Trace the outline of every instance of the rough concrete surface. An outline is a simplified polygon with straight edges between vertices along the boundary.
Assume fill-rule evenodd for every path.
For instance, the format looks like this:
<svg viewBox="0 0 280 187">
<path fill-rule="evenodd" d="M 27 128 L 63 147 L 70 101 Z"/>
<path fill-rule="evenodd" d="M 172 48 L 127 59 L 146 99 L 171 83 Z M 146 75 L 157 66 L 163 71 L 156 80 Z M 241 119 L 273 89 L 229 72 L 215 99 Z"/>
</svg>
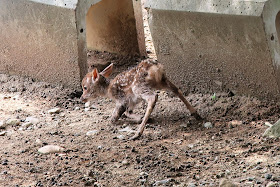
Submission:
<svg viewBox="0 0 280 187">
<path fill-rule="evenodd" d="M 266 1 L 262 0 L 256 1 L 244 1 L 240 0 L 228 1 L 220 1 L 216 0 L 208 1 L 203 0 L 195 1 L 172 1 L 168 0 L 160 1 L 157 0 L 153 1 L 148 1 L 144 4 L 149 10 L 149 23 L 158 59 L 164 64 L 169 74 L 175 82 L 186 88 L 192 88 L 188 91 L 215 92 L 218 90 L 230 90 L 235 93 L 256 96 L 260 98 L 272 98 L 277 99 L 279 96 L 279 65 L 277 55 L 280 51 L 275 21 L 277 13 L 280 9 L 279 1 Z M 271 37 L 273 32 L 273 42 Z"/>
<path fill-rule="evenodd" d="M 31 76 L 34 78 L 51 82 L 58 82 L 67 84 L 78 85 L 80 81 L 80 76 L 79 67 L 77 63 L 78 57 L 77 49 L 75 14 L 74 10 L 58 7 L 49 8 L 50 5 L 48 5 L 26 1 L 6 0 L 2 0 L 0 3 L 0 34 L 1 40 L 0 47 L 1 51 L 0 60 L 0 71 L 11 74 L 16 74 L 26 76 Z"/>
<path fill-rule="evenodd" d="M 25 76 L 29 76 L 33 78 L 54 83 L 61 83 L 67 86 L 76 87 L 80 87 L 81 78 L 87 73 L 87 43 L 93 48 L 98 50 L 115 52 L 124 55 L 145 55 L 145 48 L 143 32 L 137 32 L 135 28 L 143 28 L 142 17 L 137 9 L 141 8 L 140 3 L 134 3 L 130 0 L 125 1 L 97 0 L 80 1 L 74 0 L 63 0 L 59 1 L 41 0 L 35 0 L 31 1 L 27 0 L 4 0 L 0 2 L 0 63 L 0 72 Z M 92 33 L 99 38 L 86 38 L 86 32 L 90 37 Z M 100 12 L 92 15 L 90 10 L 95 9 Z M 105 12 L 109 13 L 101 20 L 100 15 Z M 88 11 L 92 18 L 86 19 Z M 95 23 L 94 28 L 90 27 L 91 23 Z M 133 13 L 138 11 L 137 15 Z M 96 35 L 97 32 L 102 35 Z M 99 20 L 98 25 L 96 20 Z M 91 40 L 94 40 L 94 45 Z"/>
</svg>

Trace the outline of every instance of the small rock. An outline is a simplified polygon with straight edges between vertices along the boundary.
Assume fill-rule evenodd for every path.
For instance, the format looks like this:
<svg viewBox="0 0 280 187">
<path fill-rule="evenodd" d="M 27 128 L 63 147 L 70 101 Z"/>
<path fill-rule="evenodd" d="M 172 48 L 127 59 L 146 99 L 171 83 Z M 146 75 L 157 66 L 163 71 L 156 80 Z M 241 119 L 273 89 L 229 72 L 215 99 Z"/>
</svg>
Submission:
<svg viewBox="0 0 280 187">
<path fill-rule="evenodd" d="M 8 119 L 6 122 L 6 123 L 7 126 L 12 125 L 10 126 L 19 125 L 20 124 L 20 120 L 18 119 Z"/>
<path fill-rule="evenodd" d="M 7 125 L 5 122 L 6 121 L 0 121 L 0 129 L 5 129 Z"/>
<path fill-rule="evenodd" d="M 84 111 L 86 112 L 90 111 L 90 108 L 85 108 Z"/>
<path fill-rule="evenodd" d="M 8 171 L 3 171 L 2 174 L 6 175 L 7 173 L 8 175 Z"/>
<path fill-rule="evenodd" d="M 1 164 L 4 165 L 8 165 L 8 160 L 3 160 Z"/>
<path fill-rule="evenodd" d="M 205 128 L 210 129 L 208 128 L 213 128 L 213 126 L 211 122 L 206 122 L 204 125 Z"/>
<path fill-rule="evenodd" d="M 198 186 L 194 183 L 190 183 L 189 182 L 188 187 L 195 187 Z"/>
<path fill-rule="evenodd" d="M 33 117 L 27 117 L 25 121 L 25 122 L 29 122 L 35 125 L 39 123 L 41 121 L 37 118 Z"/>
<path fill-rule="evenodd" d="M 101 145 L 100 145 L 96 148 L 101 149 L 104 147 Z"/>
<path fill-rule="evenodd" d="M 195 147 L 194 144 L 188 144 L 187 146 L 192 149 L 193 148 Z"/>
<path fill-rule="evenodd" d="M 255 178 L 253 177 L 248 177 L 248 181 L 254 181 Z"/>
<path fill-rule="evenodd" d="M 74 111 L 75 109 L 76 111 L 81 109 L 79 108 L 81 107 L 75 107 Z"/>
<path fill-rule="evenodd" d="M 122 162 L 123 165 L 129 165 L 129 163 L 127 159 L 124 159 Z"/>
<path fill-rule="evenodd" d="M 130 132 L 134 130 L 130 129 L 132 128 L 128 126 L 124 128 L 119 130 L 119 132 Z"/>
<path fill-rule="evenodd" d="M 180 125 L 181 128 L 186 129 L 189 127 L 189 124 L 187 123 L 183 124 Z"/>
<path fill-rule="evenodd" d="M 169 184 L 172 180 L 173 179 L 163 179 L 165 180 L 156 181 L 154 184 L 154 186 L 165 185 Z"/>
<path fill-rule="evenodd" d="M 61 147 L 56 145 L 47 145 L 43 147 L 41 147 L 38 151 L 38 152 L 43 154 L 56 153 L 63 152 L 64 150 L 65 149 Z"/>
<path fill-rule="evenodd" d="M 42 145 L 43 143 L 40 139 L 36 139 L 36 141 L 35 141 L 37 145 Z"/>
<path fill-rule="evenodd" d="M 48 110 L 48 113 L 51 114 L 56 114 L 60 113 L 61 109 L 59 108 L 55 108 Z"/>
<path fill-rule="evenodd" d="M 120 135 L 118 136 L 117 137 L 117 138 L 122 140 L 126 138 L 125 137 L 124 135 Z"/>
<path fill-rule="evenodd" d="M 30 122 L 25 122 L 27 123 L 23 123 L 21 127 L 24 129 L 26 129 L 32 125 L 32 123 Z"/>
<path fill-rule="evenodd" d="M 230 181 L 231 180 L 226 179 L 222 179 L 220 182 L 219 187 L 236 187 L 238 186 Z"/>
<path fill-rule="evenodd" d="M 271 123 L 267 122 L 265 122 L 265 125 L 269 127 L 272 127 L 273 125 Z"/>
<path fill-rule="evenodd" d="M 243 124 L 243 122 L 242 121 L 234 120 L 230 122 L 231 125 L 235 125 L 238 126 Z"/>
<path fill-rule="evenodd" d="M 14 100 L 18 100 L 18 99 L 20 96 L 21 95 L 17 95 L 11 98 Z"/>
<path fill-rule="evenodd" d="M 140 178 L 148 178 L 149 174 L 146 172 L 141 172 L 140 174 L 139 172 Z"/>
<path fill-rule="evenodd" d="M 7 131 L 2 131 L 1 133 L 0 131 L 0 136 L 5 136 L 7 133 Z"/>
<path fill-rule="evenodd" d="M 92 136 L 98 134 L 100 132 L 97 130 L 91 130 L 93 131 L 89 131 L 85 134 L 88 136 Z"/>
<path fill-rule="evenodd" d="M 86 102 L 84 106 L 86 107 L 84 108 L 89 108 L 90 106 L 90 101 Z"/>
<path fill-rule="evenodd" d="M 274 125 L 270 127 L 264 132 L 263 136 L 266 136 L 271 138 L 275 138 L 280 137 L 280 120 L 278 120 Z"/>
<path fill-rule="evenodd" d="M 271 181 L 280 181 L 280 177 L 276 176 L 272 176 Z"/>
<path fill-rule="evenodd" d="M 278 186 L 277 183 L 273 182 L 269 182 L 266 186 L 267 187 L 277 187 Z"/>
<path fill-rule="evenodd" d="M 172 143 L 174 144 L 181 145 L 183 141 L 184 140 L 179 139 L 181 140 L 177 140 Z"/>
</svg>

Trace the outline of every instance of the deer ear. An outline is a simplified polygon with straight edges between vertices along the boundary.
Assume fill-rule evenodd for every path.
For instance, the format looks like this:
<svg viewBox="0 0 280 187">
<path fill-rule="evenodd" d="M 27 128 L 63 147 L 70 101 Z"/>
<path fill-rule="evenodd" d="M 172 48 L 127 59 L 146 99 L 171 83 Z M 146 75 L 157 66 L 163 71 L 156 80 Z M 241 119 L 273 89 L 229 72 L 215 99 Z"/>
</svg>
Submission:
<svg viewBox="0 0 280 187">
<path fill-rule="evenodd" d="M 94 82 L 99 78 L 99 74 L 97 69 L 95 67 L 92 72 L 92 81 Z"/>
<path fill-rule="evenodd" d="M 100 74 L 105 77 L 108 78 L 111 74 L 113 70 L 113 63 L 112 63 L 104 69 Z"/>
</svg>

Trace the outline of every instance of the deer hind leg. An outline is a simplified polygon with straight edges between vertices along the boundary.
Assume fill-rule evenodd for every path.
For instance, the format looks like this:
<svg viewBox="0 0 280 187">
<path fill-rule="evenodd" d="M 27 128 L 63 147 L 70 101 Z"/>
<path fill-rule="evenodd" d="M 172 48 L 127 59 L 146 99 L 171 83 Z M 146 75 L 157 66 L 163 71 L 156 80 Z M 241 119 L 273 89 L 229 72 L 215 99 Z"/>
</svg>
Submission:
<svg viewBox="0 0 280 187">
<path fill-rule="evenodd" d="M 114 123 L 118 121 L 118 120 L 122 115 L 125 111 L 126 109 L 126 105 L 121 103 L 117 103 L 112 115 L 111 120 L 112 123 Z"/>
<path fill-rule="evenodd" d="M 164 77 L 162 81 L 163 81 L 163 87 L 164 87 L 170 90 L 180 98 L 184 103 L 190 112 L 192 116 L 194 116 L 197 120 L 201 120 L 202 118 L 197 112 L 195 108 L 189 103 L 183 95 L 181 90 L 178 88 L 171 82 L 165 77 Z"/>
<path fill-rule="evenodd" d="M 134 95 L 133 97 L 129 98 L 127 104 L 128 102 L 126 110 L 124 113 L 123 117 L 128 118 L 129 121 L 136 123 L 140 123 L 142 118 L 142 115 L 136 114 L 133 113 L 133 111 L 135 107 L 139 102 L 139 98 L 138 100 Z"/>
<path fill-rule="evenodd" d="M 142 135 L 146 124 L 154 108 L 158 98 L 157 94 L 154 94 L 150 95 L 144 95 L 143 98 L 148 104 L 145 114 L 139 127 L 136 133 L 131 139 L 132 140 L 134 140 L 138 138 Z"/>
</svg>

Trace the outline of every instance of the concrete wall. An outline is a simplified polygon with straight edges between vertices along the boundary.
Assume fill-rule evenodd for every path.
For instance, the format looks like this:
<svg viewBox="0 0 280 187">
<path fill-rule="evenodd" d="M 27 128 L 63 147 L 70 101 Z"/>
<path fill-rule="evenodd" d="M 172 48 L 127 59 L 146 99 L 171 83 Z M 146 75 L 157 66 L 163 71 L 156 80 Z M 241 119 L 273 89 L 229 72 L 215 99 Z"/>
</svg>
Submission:
<svg viewBox="0 0 280 187">
<path fill-rule="evenodd" d="M 280 54 L 278 38 L 275 24 L 276 16 L 280 9 L 279 1 L 275 0 L 266 1 L 264 0 L 225 0 L 221 1 L 217 0 L 208 1 L 204 0 L 186 0 L 182 1 L 160 0 L 147 1 L 145 5 L 149 10 L 149 21 L 153 39 L 158 59 L 164 64 L 171 79 L 179 85 L 185 90 L 207 92 L 213 92 L 221 90 L 230 90 L 238 94 L 252 95 L 262 98 L 278 98 L 280 89 L 279 86 L 279 63 L 273 52 Z M 274 41 L 270 40 L 273 32 Z"/>
<path fill-rule="evenodd" d="M 51 6 L 46 4 L 36 3 L 30 1 L 16 0 L 1 0 L 0 5 L 0 72 L 29 76 L 51 82 L 57 82 L 74 85 L 78 85 L 80 81 L 80 73 L 78 63 L 77 65 L 78 56 L 77 39 L 75 17 L 75 12 L 73 9 L 69 9 L 56 6 Z"/>
<path fill-rule="evenodd" d="M 105 19 L 109 19 L 113 23 L 120 23 L 119 20 L 124 21 L 120 28 L 115 28 L 117 34 L 125 31 L 130 32 L 129 38 L 126 43 L 130 50 L 113 50 L 111 51 L 127 55 L 143 54 L 143 43 L 136 29 L 137 25 L 141 26 L 142 20 L 136 19 L 135 8 L 140 8 L 131 0 L 124 0 L 127 4 L 119 2 L 125 2 L 122 0 L 102 0 L 89 0 L 85 1 L 81 0 L 62 0 L 58 1 L 48 0 L 0 0 L 0 72 L 25 76 L 29 76 L 37 79 L 50 82 L 61 83 L 65 85 L 79 88 L 81 79 L 87 72 L 87 42 L 91 44 L 91 40 L 97 40 L 97 38 L 87 39 L 86 37 L 87 29 L 86 16 L 89 10 L 99 4 L 107 4 L 98 8 L 99 12 L 113 9 L 118 13 L 103 18 L 104 22 L 99 22 L 99 25 L 95 25 L 95 28 L 91 28 L 90 32 L 102 31 L 105 24 L 110 23 Z M 101 48 L 96 49 L 110 51 L 112 48 L 112 38 L 117 39 L 109 33 L 106 33 L 108 37 L 103 39 L 104 43 Z M 120 38 L 126 35 L 118 35 L 118 40 L 114 43 L 114 47 L 123 46 L 122 40 Z M 129 5 L 129 19 L 121 19 L 127 14 L 118 12 L 126 10 L 126 5 Z M 93 21 L 101 17 L 92 17 Z M 117 4 L 118 10 L 114 9 Z M 105 27 L 110 28 L 106 25 Z"/>
</svg>

